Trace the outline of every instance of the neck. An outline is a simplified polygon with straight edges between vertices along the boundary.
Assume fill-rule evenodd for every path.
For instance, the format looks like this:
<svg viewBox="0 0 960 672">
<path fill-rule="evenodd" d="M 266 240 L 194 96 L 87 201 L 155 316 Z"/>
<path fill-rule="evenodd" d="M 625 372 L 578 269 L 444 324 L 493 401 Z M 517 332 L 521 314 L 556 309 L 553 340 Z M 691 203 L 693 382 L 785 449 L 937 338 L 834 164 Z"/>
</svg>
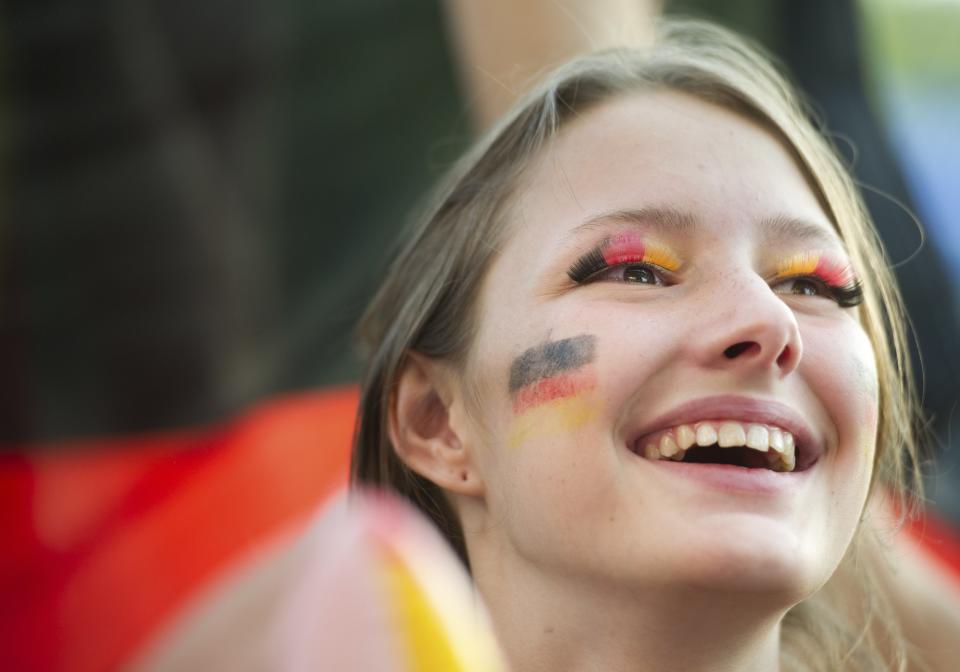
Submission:
<svg viewBox="0 0 960 672">
<path fill-rule="evenodd" d="M 474 576 L 489 609 L 512 672 L 603 670 L 610 672 L 706 671 L 773 672 L 779 669 L 780 621 L 787 608 L 775 606 L 771 599 L 737 593 L 708 592 L 701 587 L 665 586 L 632 589 L 577 580 L 563 575 L 547 575 L 514 558 L 508 563 L 502 557 L 474 562 Z"/>
</svg>

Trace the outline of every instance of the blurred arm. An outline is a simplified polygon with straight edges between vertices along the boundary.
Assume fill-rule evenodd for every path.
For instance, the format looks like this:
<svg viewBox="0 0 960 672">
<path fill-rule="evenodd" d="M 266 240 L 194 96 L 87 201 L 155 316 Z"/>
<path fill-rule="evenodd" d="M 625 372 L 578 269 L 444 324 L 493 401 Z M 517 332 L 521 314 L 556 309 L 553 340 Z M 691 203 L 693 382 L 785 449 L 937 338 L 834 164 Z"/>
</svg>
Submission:
<svg viewBox="0 0 960 672">
<path fill-rule="evenodd" d="M 652 42 L 654 21 L 661 8 L 661 0 L 469 0 L 445 0 L 452 47 L 460 69 L 462 83 L 477 130 L 484 130 L 527 90 L 538 73 L 587 51 L 624 44 L 644 44 Z"/>
</svg>

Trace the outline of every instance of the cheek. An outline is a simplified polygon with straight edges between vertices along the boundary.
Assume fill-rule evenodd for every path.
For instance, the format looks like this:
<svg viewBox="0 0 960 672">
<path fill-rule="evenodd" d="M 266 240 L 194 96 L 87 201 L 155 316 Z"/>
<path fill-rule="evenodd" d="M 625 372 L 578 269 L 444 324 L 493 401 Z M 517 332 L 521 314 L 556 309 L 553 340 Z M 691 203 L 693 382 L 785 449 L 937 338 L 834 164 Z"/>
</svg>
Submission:
<svg viewBox="0 0 960 672">
<path fill-rule="evenodd" d="M 602 356 L 598 363 L 598 374 L 602 382 L 603 405 L 616 442 L 624 439 L 620 432 L 627 420 L 639 414 L 651 413 L 651 408 L 662 408 L 660 400 L 676 399 L 683 394 L 693 394 L 703 390 L 701 373 L 695 365 L 691 365 L 684 352 L 688 345 L 687 335 L 694 320 L 683 311 L 666 309 L 641 311 L 628 309 L 623 311 L 609 310 L 597 316 L 598 332 L 602 334 Z"/>
<path fill-rule="evenodd" d="M 878 422 L 879 402 L 879 391 L 877 370 L 871 352 L 869 358 L 859 357 L 854 359 L 854 365 L 858 379 L 858 389 L 864 390 L 863 397 L 863 421 L 865 426 L 875 434 Z"/>
<path fill-rule="evenodd" d="M 507 384 L 513 418 L 506 443 L 509 450 L 515 450 L 531 440 L 543 435 L 562 434 L 575 430 L 591 421 L 596 414 L 595 390 L 597 385 L 595 367 L 597 337 L 591 334 L 580 334 L 575 336 L 553 340 L 545 340 L 526 349 L 511 362 Z"/>
<path fill-rule="evenodd" d="M 526 466 L 531 453 L 546 450 L 550 447 L 555 451 L 563 449 L 596 419 L 598 411 L 598 382 L 596 361 L 597 339 L 592 333 L 580 333 L 568 336 L 530 338 L 524 345 L 488 351 L 484 365 L 474 367 L 480 383 L 482 415 L 489 424 L 483 448 L 488 464 L 501 473 L 496 478 L 510 477 Z M 540 459 L 543 464 L 552 464 L 556 461 Z"/>
<path fill-rule="evenodd" d="M 685 324 L 685 318 L 676 311 L 639 310 L 630 304 L 621 309 L 579 310 L 551 321 L 558 326 L 551 333 L 575 329 L 586 332 L 573 337 L 542 342 L 525 349 L 512 360 L 502 355 L 489 360 L 503 363 L 492 368 L 500 371 L 492 390 L 504 418 L 500 443 L 508 456 L 512 451 L 529 451 L 538 445 L 556 453 L 589 440 L 596 445 L 597 430 L 606 427 L 616 428 L 620 422 L 619 411 L 631 407 L 630 398 L 639 392 L 654 397 L 667 394 L 677 382 L 675 368 L 669 365 L 683 341 L 676 336 Z M 545 346 L 571 342 L 582 344 L 589 339 L 589 354 L 570 365 L 574 358 L 561 357 L 542 361 L 537 358 Z M 508 378 L 525 385 L 507 384 Z"/>
<path fill-rule="evenodd" d="M 832 458 L 838 468 L 834 472 L 839 482 L 848 478 L 847 484 L 857 482 L 861 487 L 857 488 L 842 487 L 838 490 L 859 497 L 861 489 L 865 493 L 870 478 L 876 446 L 876 436 L 878 416 L 878 392 L 877 373 L 873 349 L 867 336 L 855 322 L 845 329 L 806 335 L 804 339 L 804 355 L 807 380 L 836 429 L 836 451 Z"/>
<path fill-rule="evenodd" d="M 562 334 L 555 328 L 547 338 L 540 337 L 508 354 L 489 358 L 487 369 L 479 371 L 486 395 L 484 415 L 493 421 L 488 443 L 482 448 L 485 462 L 482 466 L 488 487 L 488 504 L 494 517 L 508 522 L 507 527 L 525 530 L 526 543 L 533 543 L 537 535 L 555 539 L 564 538 L 564 528 L 584 515 L 583 507 L 607 509 L 611 466 L 599 453 L 595 431 L 602 421 L 603 380 L 598 359 L 604 344 L 592 333 Z"/>
</svg>

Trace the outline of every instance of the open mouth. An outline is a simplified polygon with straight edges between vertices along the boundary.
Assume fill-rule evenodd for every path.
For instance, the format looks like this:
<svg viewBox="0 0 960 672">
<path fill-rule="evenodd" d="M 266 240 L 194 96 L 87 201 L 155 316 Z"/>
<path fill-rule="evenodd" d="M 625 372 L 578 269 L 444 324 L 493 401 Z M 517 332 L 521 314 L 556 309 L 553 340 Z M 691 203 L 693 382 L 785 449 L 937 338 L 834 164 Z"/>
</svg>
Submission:
<svg viewBox="0 0 960 672">
<path fill-rule="evenodd" d="M 752 469 L 764 469 L 776 472 L 799 472 L 810 468 L 816 461 L 816 457 L 794 438 L 792 433 L 775 425 L 748 423 L 732 420 L 713 420 L 679 425 L 641 437 L 630 444 L 632 451 L 649 460 L 729 465 Z"/>
</svg>

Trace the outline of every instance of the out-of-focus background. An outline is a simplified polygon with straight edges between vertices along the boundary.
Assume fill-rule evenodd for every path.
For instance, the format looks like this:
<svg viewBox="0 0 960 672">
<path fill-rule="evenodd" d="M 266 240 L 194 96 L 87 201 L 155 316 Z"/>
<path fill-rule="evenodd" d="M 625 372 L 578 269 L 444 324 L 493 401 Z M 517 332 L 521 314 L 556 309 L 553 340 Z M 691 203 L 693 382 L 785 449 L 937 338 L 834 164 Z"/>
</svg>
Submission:
<svg viewBox="0 0 960 672">
<path fill-rule="evenodd" d="M 0 411 L 0 657 L 17 669 L 108 670 L 133 660 L 216 583 L 301 523 L 345 477 L 359 368 L 350 331 L 389 261 L 391 244 L 426 190 L 470 141 L 479 126 L 471 62 L 463 53 L 462 2 L 433 0 L 271 1 L 8 2 L 0 11 Z M 859 179 L 904 289 L 922 355 L 924 403 L 939 441 L 937 472 L 928 475 L 938 554 L 960 562 L 953 535 L 960 526 L 960 348 L 960 228 L 954 223 L 960 204 L 960 0 L 732 0 L 725 2 L 674 0 L 663 11 L 708 17 L 753 36 L 778 56 L 811 97 Z"/>
</svg>

